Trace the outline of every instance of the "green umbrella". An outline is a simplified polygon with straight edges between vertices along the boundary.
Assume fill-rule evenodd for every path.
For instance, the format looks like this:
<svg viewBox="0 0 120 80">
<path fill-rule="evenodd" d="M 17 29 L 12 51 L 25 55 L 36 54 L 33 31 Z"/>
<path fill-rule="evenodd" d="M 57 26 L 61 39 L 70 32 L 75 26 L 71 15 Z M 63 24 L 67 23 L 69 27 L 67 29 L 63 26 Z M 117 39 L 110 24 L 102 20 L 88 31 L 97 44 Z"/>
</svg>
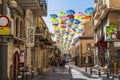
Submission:
<svg viewBox="0 0 120 80">
<path fill-rule="evenodd" d="M 58 16 L 61 17 L 62 17 L 66 16 L 66 13 L 64 12 L 58 12 Z"/>
</svg>

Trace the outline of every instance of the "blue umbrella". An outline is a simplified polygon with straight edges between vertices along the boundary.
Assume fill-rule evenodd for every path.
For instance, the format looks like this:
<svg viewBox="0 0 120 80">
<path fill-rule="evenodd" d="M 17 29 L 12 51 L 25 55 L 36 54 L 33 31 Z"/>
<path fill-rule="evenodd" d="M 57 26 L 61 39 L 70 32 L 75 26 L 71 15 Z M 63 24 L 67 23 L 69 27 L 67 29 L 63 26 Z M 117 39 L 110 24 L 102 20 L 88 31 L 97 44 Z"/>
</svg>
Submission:
<svg viewBox="0 0 120 80">
<path fill-rule="evenodd" d="M 55 14 L 50 14 L 50 17 L 52 18 L 56 18 L 59 17 Z"/>
<path fill-rule="evenodd" d="M 73 22 L 74 20 L 74 18 L 67 18 L 67 21 L 69 21 Z"/>
<path fill-rule="evenodd" d="M 74 19 L 74 23 L 77 24 L 81 23 L 78 19 Z"/>
<path fill-rule="evenodd" d="M 70 15 L 76 14 L 75 13 L 75 11 L 73 10 L 67 10 L 66 13 Z"/>
<path fill-rule="evenodd" d="M 83 12 L 86 12 L 84 13 L 88 15 L 93 13 L 94 12 L 94 8 L 90 7 L 88 8 Z"/>
</svg>

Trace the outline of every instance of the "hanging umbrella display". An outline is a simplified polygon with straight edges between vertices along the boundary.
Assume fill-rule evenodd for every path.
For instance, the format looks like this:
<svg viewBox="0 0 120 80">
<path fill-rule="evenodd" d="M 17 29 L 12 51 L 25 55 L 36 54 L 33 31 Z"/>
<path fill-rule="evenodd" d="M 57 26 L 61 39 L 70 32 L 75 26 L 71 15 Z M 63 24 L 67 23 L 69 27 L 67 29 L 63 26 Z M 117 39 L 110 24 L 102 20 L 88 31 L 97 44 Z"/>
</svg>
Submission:
<svg viewBox="0 0 120 80">
<path fill-rule="evenodd" d="M 80 24 L 80 21 L 78 19 L 74 19 L 73 23 L 76 24 Z"/>
<path fill-rule="evenodd" d="M 79 16 L 83 16 L 85 14 L 82 12 L 75 12 L 77 13 L 75 15 Z"/>
<path fill-rule="evenodd" d="M 63 11 L 56 13 L 58 14 L 52 14 L 50 15 L 51 19 L 50 17 L 54 30 L 55 34 L 56 43 L 57 43 L 56 45 L 60 47 L 62 50 L 66 50 L 66 48 L 70 48 L 72 40 L 76 37 L 74 36 L 79 36 L 83 35 L 83 34 L 85 31 L 85 27 L 84 23 L 89 22 L 91 19 L 91 13 L 92 15 L 94 11 L 95 10 L 91 7 L 88 8 L 84 10 L 86 11 L 82 12 L 80 11 L 76 12 L 73 10 L 68 10 L 65 12 L 61 12 Z"/>
<path fill-rule="evenodd" d="M 65 16 L 68 18 L 72 18 L 73 20 L 74 16 L 75 15 L 69 15 Z"/>
<path fill-rule="evenodd" d="M 52 18 L 56 18 L 59 17 L 55 14 L 50 14 L 50 17 Z"/>
<path fill-rule="evenodd" d="M 82 18 L 82 22 L 87 22 L 91 20 L 91 16 L 86 16 Z"/>
<path fill-rule="evenodd" d="M 88 8 L 83 12 L 87 15 L 89 15 L 93 13 L 94 12 L 94 8 L 90 7 Z"/>
<path fill-rule="evenodd" d="M 70 15 L 76 14 L 75 13 L 75 11 L 73 10 L 67 10 L 66 13 Z"/>
<path fill-rule="evenodd" d="M 61 18 L 65 17 L 66 15 L 66 13 L 64 12 L 58 12 L 58 16 Z"/>
</svg>

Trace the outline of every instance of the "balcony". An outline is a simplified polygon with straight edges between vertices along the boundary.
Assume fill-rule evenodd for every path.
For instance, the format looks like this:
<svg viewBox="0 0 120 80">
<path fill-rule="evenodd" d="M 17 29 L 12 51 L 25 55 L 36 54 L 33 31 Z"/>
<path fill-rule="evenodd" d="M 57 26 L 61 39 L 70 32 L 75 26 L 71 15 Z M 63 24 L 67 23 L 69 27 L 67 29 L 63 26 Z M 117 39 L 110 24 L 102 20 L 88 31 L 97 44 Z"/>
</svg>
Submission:
<svg viewBox="0 0 120 80">
<path fill-rule="evenodd" d="M 44 43 L 45 44 L 51 46 L 52 45 L 52 41 L 48 40 L 50 39 L 45 38 Z"/>
<path fill-rule="evenodd" d="M 47 5 L 46 0 L 17 0 L 18 2 L 22 7 L 26 9 L 30 9 L 33 10 L 34 14 L 37 16 L 47 16 Z"/>
<path fill-rule="evenodd" d="M 37 39 L 41 40 L 39 41 L 44 41 L 45 37 L 45 30 L 43 29 L 40 30 L 39 27 L 37 27 L 35 33 L 36 40 Z"/>
</svg>

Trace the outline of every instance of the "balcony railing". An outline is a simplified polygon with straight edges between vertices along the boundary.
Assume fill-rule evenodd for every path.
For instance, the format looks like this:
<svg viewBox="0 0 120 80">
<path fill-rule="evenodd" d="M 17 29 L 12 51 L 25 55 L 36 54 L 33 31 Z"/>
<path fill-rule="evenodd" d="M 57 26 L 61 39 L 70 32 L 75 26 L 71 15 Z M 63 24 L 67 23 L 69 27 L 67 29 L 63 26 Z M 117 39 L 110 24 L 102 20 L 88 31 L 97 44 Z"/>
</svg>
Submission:
<svg viewBox="0 0 120 80">
<path fill-rule="evenodd" d="M 35 37 L 38 38 L 42 40 L 45 38 L 45 31 L 46 30 L 42 29 L 37 28 L 35 32 Z"/>
</svg>

